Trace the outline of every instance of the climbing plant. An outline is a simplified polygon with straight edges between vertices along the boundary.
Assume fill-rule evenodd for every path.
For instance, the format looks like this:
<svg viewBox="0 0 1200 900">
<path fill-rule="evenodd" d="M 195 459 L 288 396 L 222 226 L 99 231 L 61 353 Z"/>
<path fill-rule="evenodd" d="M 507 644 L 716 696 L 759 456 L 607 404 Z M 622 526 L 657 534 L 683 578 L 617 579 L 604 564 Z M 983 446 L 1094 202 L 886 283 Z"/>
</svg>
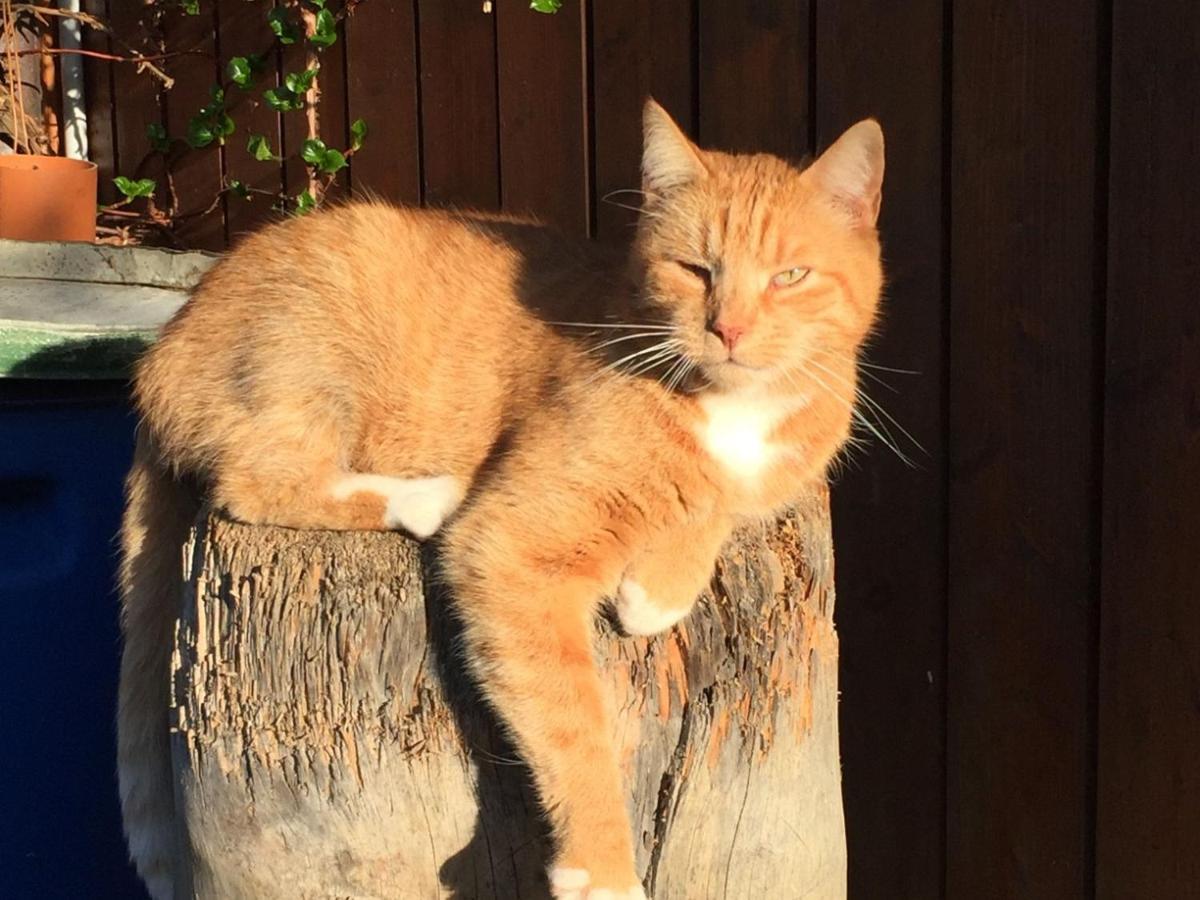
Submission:
<svg viewBox="0 0 1200 900">
<path fill-rule="evenodd" d="M 364 0 L 285 0 L 279 4 L 258 0 L 261 10 L 262 50 L 228 59 L 218 80 L 211 83 L 206 102 L 192 111 L 181 134 L 171 134 L 160 121 L 146 125 L 146 134 L 152 155 L 159 155 L 165 184 L 157 178 L 141 176 L 147 160 L 136 163 L 134 170 L 113 179 L 122 199 L 101 211 L 101 216 L 129 219 L 125 208 L 142 199 L 141 215 L 166 228 L 187 215 L 203 215 L 215 210 L 224 197 L 231 203 L 261 195 L 277 209 L 301 215 L 319 206 L 329 186 L 367 139 L 368 125 L 361 117 L 350 124 L 348 144 L 342 145 L 321 135 L 319 111 L 321 55 L 339 40 L 339 23 Z M 184 212 L 177 209 L 170 183 L 173 169 L 185 155 L 224 146 L 226 153 L 244 153 L 262 164 L 278 166 L 284 159 L 269 136 L 239 129 L 235 110 L 248 104 L 264 104 L 281 115 L 305 118 L 305 139 L 287 154 L 287 158 L 303 165 L 308 176 L 305 186 L 294 194 L 252 188 L 239 179 L 227 178 L 207 209 Z M 163 22 L 170 16 L 195 16 L 201 13 L 200 0 L 152 0 L 143 21 L 169 56 L 173 48 L 165 46 Z M 288 47 L 303 49 L 302 63 L 290 70 L 278 71 L 275 60 L 285 58 L 280 51 Z"/>
<path fill-rule="evenodd" d="M 173 134 L 154 111 L 144 130 L 149 151 L 143 159 L 121 160 L 122 170 L 112 180 L 120 199 L 99 209 L 101 232 L 122 240 L 138 240 L 153 231 L 173 241 L 176 227 L 190 218 L 215 212 L 222 204 L 254 200 L 292 214 L 304 214 L 320 206 L 330 186 L 368 139 L 369 124 L 359 117 L 339 140 L 322 133 L 320 117 L 321 69 L 324 54 L 340 40 L 342 22 L 367 0 L 244 0 L 258 8 L 262 39 L 259 51 L 229 58 L 210 86 L 204 101 L 187 112 L 186 124 Z M 203 15 L 202 0 L 147 0 L 138 7 L 138 34 L 119 34 L 103 16 L 61 8 L 48 0 L 0 0 L 0 138 L 15 152 L 53 152 L 38 119 L 21 106 L 19 57 L 34 53 L 80 53 L 116 64 L 135 66 L 139 74 L 156 82 L 159 102 L 173 103 L 173 60 L 205 51 L 178 44 L 172 36 L 181 18 Z M 273 191 L 257 188 L 226 176 L 204 208 L 180 210 L 172 177 L 190 154 L 213 152 L 222 147 L 224 154 L 242 153 L 265 166 L 303 166 L 305 183 Z M 241 111 L 263 104 L 282 116 L 303 118 L 303 137 L 297 146 L 279 147 L 269 135 L 247 130 L 238 120 Z M 107 35 L 109 51 L 50 48 L 55 24 L 65 18 L 74 19 L 82 28 Z M 559 11 L 563 0 L 529 0 L 529 9 L 550 15 Z M 25 34 L 42 43 L 40 49 L 17 46 Z"/>
</svg>

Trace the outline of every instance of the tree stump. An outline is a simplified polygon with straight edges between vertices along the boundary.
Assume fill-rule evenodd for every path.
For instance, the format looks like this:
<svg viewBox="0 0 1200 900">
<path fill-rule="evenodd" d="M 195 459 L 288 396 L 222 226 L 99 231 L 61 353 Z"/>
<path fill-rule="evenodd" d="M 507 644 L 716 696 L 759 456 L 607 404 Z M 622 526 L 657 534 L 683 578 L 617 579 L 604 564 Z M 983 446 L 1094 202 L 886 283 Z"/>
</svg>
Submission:
<svg viewBox="0 0 1200 900">
<path fill-rule="evenodd" d="M 173 756 L 181 848 L 180 895 L 207 898 L 457 898 L 475 900 L 546 898 L 547 834 L 528 775 L 457 658 L 452 600 L 439 591 L 432 552 L 398 534 L 311 532 L 241 525 L 202 511 L 185 552 L 185 589 L 173 656 Z M 774 524 L 744 528 L 725 550 L 707 594 L 680 627 L 652 639 L 621 637 L 604 621 L 597 622 L 597 654 L 613 695 L 641 873 L 655 900 L 830 898 L 845 895 L 845 856 L 836 719 L 837 640 L 833 627 L 833 575 L 827 493 L 822 489 Z"/>
</svg>

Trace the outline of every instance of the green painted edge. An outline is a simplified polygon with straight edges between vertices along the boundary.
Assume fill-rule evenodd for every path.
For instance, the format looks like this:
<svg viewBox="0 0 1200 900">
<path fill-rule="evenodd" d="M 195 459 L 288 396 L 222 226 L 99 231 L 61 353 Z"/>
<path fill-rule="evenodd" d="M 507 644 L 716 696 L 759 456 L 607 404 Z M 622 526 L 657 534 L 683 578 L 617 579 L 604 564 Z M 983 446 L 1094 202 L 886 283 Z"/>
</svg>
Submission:
<svg viewBox="0 0 1200 900">
<path fill-rule="evenodd" d="M 131 374 L 133 364 L 140 355 L 158 336 L 155 329 L 67 327 L 57 327 L 0 320 L 0 378 L 95 380 L 125 379 Z"/>
</svg>

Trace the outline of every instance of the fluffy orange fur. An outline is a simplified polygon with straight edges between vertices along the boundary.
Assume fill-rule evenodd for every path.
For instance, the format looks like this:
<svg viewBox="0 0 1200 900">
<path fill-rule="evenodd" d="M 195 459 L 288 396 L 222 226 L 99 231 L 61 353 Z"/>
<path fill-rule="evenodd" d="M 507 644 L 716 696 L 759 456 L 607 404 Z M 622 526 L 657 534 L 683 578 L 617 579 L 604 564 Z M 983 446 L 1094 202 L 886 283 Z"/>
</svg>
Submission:
<svg viewBox="0 0 1200 900">
<path fill-rule="evenodd" d="M 171 592 L 189 501 L 176 479 L 191 476 L 234 518 L 302 528 L 371 529 L 402 527 L 423 538 L 436 532 L 476 676 L 530 766 L 555 832 L 557 851 L 549 876 L 556 898 L 642 898 L 606 701 L 591 653 L 593 617 L 609 597 L 627 631 L 643 634 L 668 627 L 686 613 L 709 578 L 718 549 L 739 520 L 773 514 L 821 475 L 850 432 L 857 352 L 875 317 L 882 279 L 876 224 L 883 167 L 883 136 L 874 121 L 859 123 L 805 170 L 770 155 L 733 155 L 697 148 L 651 100 L 644 112 L 643 213 L 632 252 L 618 256 L 523 219 L 354 204 L 271 226 L 250 238 L 211 271 L 138 368 L 135 391 L 145 427 L 129 486 L 123 578 L 125 637 L 119 732 L 122 796 L 131 852 L 156 897 L 169 896 L 169 850 L 156 834 L 171 834 L 165 715 Z"/>
</svg>

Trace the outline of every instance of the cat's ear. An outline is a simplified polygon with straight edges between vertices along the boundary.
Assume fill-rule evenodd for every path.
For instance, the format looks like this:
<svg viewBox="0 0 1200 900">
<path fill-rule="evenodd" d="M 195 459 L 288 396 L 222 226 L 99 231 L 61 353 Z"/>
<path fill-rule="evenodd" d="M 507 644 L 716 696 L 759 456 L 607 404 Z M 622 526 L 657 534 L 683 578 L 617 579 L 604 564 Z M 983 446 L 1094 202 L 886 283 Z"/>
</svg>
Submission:
<svg viewBox="0 0 1200 900">
<path fill-rule="evenodd" d="M 642 162 L 642 176 L 643 190 L 650 194 L 662 193 L 689 183 L 707 174 L 701 151 L 689 140 L 664 109 L 652 99 L 647 99 L 643 111 L 644 140 Z"/>
<path fill-rule="evenodd" d="M 884 169 L 884 140 L 881 126 L 873 119 L 866 119 L 850 127 L 807 170 L 833 199 L 836 204 L 850 213 L 857 227 L 874 227 L 878 218 Z"/>
</svg>

